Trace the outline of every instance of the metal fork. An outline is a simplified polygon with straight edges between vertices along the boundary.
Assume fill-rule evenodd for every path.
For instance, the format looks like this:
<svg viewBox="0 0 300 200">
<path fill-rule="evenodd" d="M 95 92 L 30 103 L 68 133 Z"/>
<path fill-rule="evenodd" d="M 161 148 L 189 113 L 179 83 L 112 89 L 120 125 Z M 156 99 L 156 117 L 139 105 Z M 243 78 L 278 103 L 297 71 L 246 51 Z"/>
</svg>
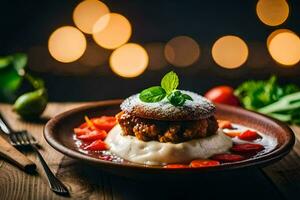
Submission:
<svg viewBox="0 0 300 200">
<path fill-rule="evenodd" d="M 0 127 L 4 133 L 8 135 L 11 144 L 18 147 L 31 147 L 32 150 L 37 154 L 40 161 L 47 177 L 48 183 L 50 187 L 50 189 L 56 193 L 63 195 L 68 195 L 69 193 L 68 189 L 67 188 L 52 172 L 43 158 L 39 151 L 37 147 L 38 142 L 37 141 L 34 137 L 25 130 L 21 131 L 13 131 L 6 121 L 5 121 L 0 112 Z"/>
</svg>

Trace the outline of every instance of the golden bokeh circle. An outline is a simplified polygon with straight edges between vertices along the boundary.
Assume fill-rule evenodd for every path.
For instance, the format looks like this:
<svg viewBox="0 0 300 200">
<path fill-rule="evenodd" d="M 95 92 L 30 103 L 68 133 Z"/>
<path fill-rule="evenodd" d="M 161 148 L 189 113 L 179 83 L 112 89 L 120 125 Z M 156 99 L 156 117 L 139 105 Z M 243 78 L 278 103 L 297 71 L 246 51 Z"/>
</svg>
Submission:
<svg viewBox="0 0 300 200">
<path fill-rule="evenodd" d="M 146 69 L 148 65 L 149 61 L 149 58 L 147 53 L 145 49 L 141 46 L 137 44 L 133 43 L 128 43 L 124 45 L 113 51 L 113 52 L 110 57 L 109 63 L 111 68 L 113 72 L 120 76 L 128 78 L 130 78 L 138 76 L 143 73 Z"/>
<path fill-rule="evenodd" d="M 72 62 L 78 59 L 82 56 L 86 49 L 87 44 L 86 39 L 84 35 L 81 31 L 76 28 L 72 26 L 64 26 L 55 30 L 50 36 L 48 42 L 48 49 L 52 57 L 61 62 L 66 63 Z"/>
<path fill-rule="evenodd" d="M 172 38 L 166 45 L 164 51 L 165 56 L 167 61 L 171 64 L 178 67 L 185 67 L 189 66 L 193 64 L 199 59 L 200 53 L 200 48 L 198 44 L 193 38 L 186 36 L 179 36 Z"/>
<path fill-rule="evenodd" d="M 278 29 L 274 31 L 268 36 L 267 41 L 267 47 L 269 47 L 271 41 L 277 34 L 287 32 L 292 32 L 293 33 L 291 30 L 287 29 Z"/>
<path fill-rule="evenodd" d="M 96 0 L 85 0 L 83 1 L 77 5 L 73 12 L 73 20 L 75 24 L 79 29 L 85 33 L 90 34 L 92 34 L 94 25 L 101 17 L 109 13 L 109 9 L 103 2 Z"/>
<path fill-rule="evenodd" d="M 236 36 L 232 35 L 227 35 L 229 36 L 224 36 L 218 39 L 214 44 L 212 48 L 212 56 L 215 62 L 220 66 L 224 68 L 230 69 L 234 69 L 239 67 L 245 63 L 248 57 L 248 51 L 249 51 L 246 43 L 240 38 Z"/>
<path fill-rule="evenodd" d="M 270 34 L 268 38 L 267 43 L 268 50 L 272 58 L 277 62 L 285 66 L 292 66 L 296 64 L 300 61 L 300 40 L 298 35 L 291 31 L 286 29 L 279 29 L 281 30 L 277 30 Z"/>
<path fill-rule="evenodd" d="M 130 38 L 132 33 L 132 30 L 131 25 L 127 18 L 119 14 L 115 13 L 110 13 L 101 17 L 95 24 L 93 28 L 93 38 L 98 45 L 104 48 L 109 49 L 115 49 L 126 43 Z"/>
<path fill-rule="evenodd" d="M 257 15 L 260 20 L 265 24 L 271 26 L 277 26 L 285 22 L 289 15 L 289 6 L 286 0 L 260 0 L 257 2 L 256 9 Z"/>
</svg>

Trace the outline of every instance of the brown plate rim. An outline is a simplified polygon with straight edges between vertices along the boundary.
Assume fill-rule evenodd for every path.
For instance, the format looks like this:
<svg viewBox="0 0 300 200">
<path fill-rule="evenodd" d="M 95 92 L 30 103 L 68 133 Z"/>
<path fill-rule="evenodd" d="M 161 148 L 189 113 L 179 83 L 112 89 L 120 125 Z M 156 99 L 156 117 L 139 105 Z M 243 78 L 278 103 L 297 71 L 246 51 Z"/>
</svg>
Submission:
<svg viewBox="0 0 300 200">
<path fill-rule="evenodd" d="M 283 157 L 290 152 L 295 142 L 295 136 L 291 128 L 284 123 L 277 120 L 253 111 L 247 110 L 239 107 L 235 107 L 227 105 L 221 104 L 217 104 L 216 106 L 224 110 L 232 109 L 236 109 L 240 112 L 244 112 L 268 119 L 274 122 L 278 125 L 288 134 L 290 139 L 285 143 L 281 146 L 270 152 L 265 154 L 258 157 L 232 163 L 227 163 L 217 166 L 213 167 L 195 168 L 178 168 L 176 169 L 164 168 L 160 166 L 149 166 L 138 164 L 131 164 L 115 163 L 110 161 L 106 161 L 89 156 L 74 150 L 70 149 L 54 139 L 53 135 L 56 134 L 52 130 L 59 121 L 63 120 L 68 117 L 77 112 L 94 108 L 102 106 L 110 106 L 119 104 L 124 100 L 120 99 L 113 100 L 109 100 L 89 103 L 85 105 L 69 110 L 58 115 L 49 120 L 44 127 L 43 134 L 45 139 L 53 148 L 67 156 L 77 159 L 85 161 L 91 164 L 96 164 L 104 168 L 123 168 L 146 171 L 160 171 L 183 172 L 196 172 L 216 171 L 229 170 L 243 168 L 247 167 L 264 165 L 275 162 Z"/>
</svg>

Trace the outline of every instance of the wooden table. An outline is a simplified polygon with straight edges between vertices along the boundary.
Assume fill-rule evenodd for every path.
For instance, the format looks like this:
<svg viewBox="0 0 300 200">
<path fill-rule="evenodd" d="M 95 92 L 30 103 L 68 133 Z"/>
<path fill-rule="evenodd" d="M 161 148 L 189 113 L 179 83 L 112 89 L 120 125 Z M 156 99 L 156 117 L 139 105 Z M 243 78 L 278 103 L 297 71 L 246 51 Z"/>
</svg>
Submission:
<svg viewBox="0 0 300 200">
<path fill-rule="evenodd" d="M 61 197 L 49 190 L 44 174 L 35 154 L 27 152 L 28 157 L 38 165 L 38 174 L 34 175 L 27 174 L 0 158 L 0 199 L 7 200 L 14 199 L 18 200 L 25 199 L 37 200 L 48 199 L 157 199 L 206 199 L 202 197 L 209 197 L 209 199 L 228 199 L 260 199 L 265 198 L 274 200 L 281 199 L 300 199 L 300 145 L 298 140 L 292 152 L 282 160 L 274 164 L 264 168 L 252 168 L 215 175 L 201 179 L 191 181 L 167 183 L 161 182 L 157 183 L 134 180 L 114 176 L 81 162 L 69 158 L 54 150 L 45 140 L 42 133 L 45 122 L 51 117 L 69 109 L 82 105 L 78 103 L 51 103 L 47 108 L 43 120 L 36 122 L 26 122 L 21 120 L 11 110 L 11 106 L 6 104 L 0 104 L 0 110 L 9 123 L 17 130 L 26 129 L 34 135 L 39 141 L 43 148 L 41 151 L 53 172 L 67 185 L 71 193 L 70 197 Z M 294 130 L 299 140 L 300 138 L 300 127 L 292 127 Z"/>
</svg>

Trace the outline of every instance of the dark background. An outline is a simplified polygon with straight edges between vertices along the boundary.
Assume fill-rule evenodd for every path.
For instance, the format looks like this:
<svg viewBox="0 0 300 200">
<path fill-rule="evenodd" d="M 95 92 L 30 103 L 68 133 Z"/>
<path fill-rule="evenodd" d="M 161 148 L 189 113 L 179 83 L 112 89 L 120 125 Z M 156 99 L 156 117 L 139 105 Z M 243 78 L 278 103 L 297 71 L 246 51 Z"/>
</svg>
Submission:
<svg viewBox="0 0 300 200">
<path fill-rule="evenodd" d="M 166 42 L 177 35 L 186 35 L 192 37 L 200 44 L 201 54 L 199 61 L 189 68 L 175 68 L 170 66 L 158 71 L 146 70 L 140 77 L 128 79 L 117 76 L 109 69 L 108 62 L 91 72 L 75 73 L 70 70 L 64 71 L 56 70 L 60 67 L 74 70 L 87 67 L 78 61 L 68 64 L 62 64 L 50 57 L 47 48 L 47 42 L 51 33 L 60 26 L 73 25 L 72 14 L 74 8 L 81 1 L 67 0 L 53 0 L 49 1 L 29 0 L 10 0 L 1 2 L 0 23 L 1 28 L 0 35 L 0 56 L 16 52 L 25 52 L 29 54 L 29 66 L 33 72 L 45 79 L 51 101 L 90 101 L 115 98 L 122 98 L 137 92 L 146 87 L 158 84 L 164 73 L 172 69 L 179 73 L 181 80 L 180 88 L 202 93 L 213 86 L 221 84 L 228 84 L 235 86 L 248 79 L 256 79 L 267 78 L 272 74 L 277 74 L 282 82 L 291 82 L 300 84 L 300 64 L 290 68 L 283 68 L 272 60 L 266 49 L 266 39 L 271 32 L 279 28 L 287 28 L 298 34 L 300 33 L 300 1 L 289 1 L 290 15 L 285 23 L 276 27 L 267 26 L 258 19 L 255 8 L 257 1 L 251 0 L 247 1 L 235 0 L 220 1 L 214 0 L 209 1 L 191 0 L 154 0 L 150 1 L 134 0 L 102 0 L 113 12 L 117 12 L 127 17 L 133 26 L 133 34 L 130 41 L 145 44 L 152 42 Z M 220 68 L 213 62 L 210 52 L 212 45 L 218 38 L 228 34 L 237 35 L 245 40 L 249 48 L 249 59 L 241 68 L 234 70 L 228 70 Z M 35 70 L 47 66 L 47 71 Z M 91 41 L 89 35 L 87 41 Z"/>
</svg>

